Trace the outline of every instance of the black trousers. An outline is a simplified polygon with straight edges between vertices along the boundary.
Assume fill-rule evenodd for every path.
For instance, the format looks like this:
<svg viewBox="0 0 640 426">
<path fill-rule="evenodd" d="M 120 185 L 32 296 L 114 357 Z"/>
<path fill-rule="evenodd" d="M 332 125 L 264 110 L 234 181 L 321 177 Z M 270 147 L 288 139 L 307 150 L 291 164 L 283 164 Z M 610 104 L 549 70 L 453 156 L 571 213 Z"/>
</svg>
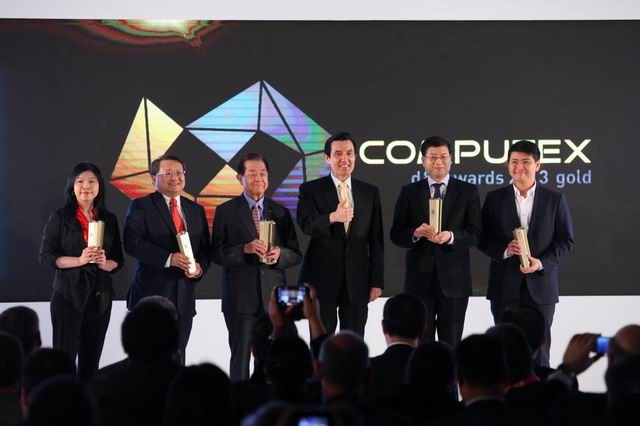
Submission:
<svg viewBox="0 0 640 426">
<path fill-rule="evenodd" d="M 337 319 L 340 318 L 340 330 L 351 330 L 363 337 L 368 315 L 368 306 L 354 306 L 349 299 L 346 282 L 343 278 L 338 295 L 337 300 L 333 301 L 320 300 L 320 317 L 328 333 L 333 335 L 337 327 Z"/>
<path fill-rule="evenodd" d="M 74 307 L 61 295 L 54 291 L 51 298 L 50 306 L 53 334 L 53 347 L 66 351 L 75 363 L 77 356 L 78 376 L 87 381 L 91 380 L 98 368 L 111 313 L 111 301 L 105 311 L 101 312 L 98 306 L 98 301 L 94 293 L 90 298 L 84 310 L 80 312 Z"/>
<path fill-rule="evenodd" d="M 426 308 L 426 325 L 427 329 L 423 340 L 425 343 L 435 341 L 437 332 L 438 340 L 445 342 L 454 347 L 461 340 L 463 332 L 466 312 L 468 304 L 468 297 L 448 297 L 444 295 L 438 277 L 437 270 L 434 268 L 429 289 L 425 294 L 417 295 L 422 298 Z"/>
<path fill-rule="evenodd" d="M 251 344 L 250 339 L 254 321 L 261 315 L 265 313 L 261 303 L 260 308 L 255 314 L 237 313 L 223 313 L 228 332 L 228 340 L 231 353 L 230 364 L 230 380 L 233 382 L 249 379 L 249 366 L 251 354 Z"/>
<path fill-rule="evenodd" d="M 186 349 L 189 339 L 192 328 L 193 316 L 189 315 L 182 315 L 178 314 L 178 329 L 179 333 L 178 338 L 179 344 L 179 348 L 181 352 L 181 364 L 185 366 L 186 358 Z"/>
<path fill-rule="evenodd" d="M 499 324 L 502 313 L 507 307 L 515 307 L 519 305 L 527 305 L 538 309 L 544 317 L 545 327 L 545 340 L 543 344 L 534 355 L 534 360 L 541 366 L 549 367 L 550 357 L 551 335 L 551 328 L 555 311 L 555 303 L 549 304 L 540 304 L 534 301 L 529 292 L 525 277 L 521 282 L 518 297 L 514 300 L 509 301 L 491 300 L 491 311 L 494 318 L 494 323 Z"/>
</svg>

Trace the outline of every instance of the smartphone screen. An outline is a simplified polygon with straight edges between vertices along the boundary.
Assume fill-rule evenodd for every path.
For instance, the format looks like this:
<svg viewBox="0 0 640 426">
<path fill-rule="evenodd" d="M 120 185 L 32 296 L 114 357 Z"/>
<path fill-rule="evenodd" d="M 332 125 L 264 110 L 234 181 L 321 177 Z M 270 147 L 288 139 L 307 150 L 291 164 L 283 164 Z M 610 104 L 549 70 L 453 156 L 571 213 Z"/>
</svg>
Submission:
<svg viewBox="0 0 640 426">
<path fill-rule="evenodd" d="M 276 296 L 278 304 L 288 306 L 302 303 L 307 290 L 307 288 L 303 286 L 295 287 L 297 286 L 291 286 L 287 287 L 278 287 L 276 290 Z"/>
<path fill-rule="evenodd" d="M 598 339 L 597 337 L 595 352 L 600 353 L 607 353 L 610 338 L 608 337 L 599 337 Z"/>
<path fill-rule="evenodd" d="M 328 426 L 329 424 L 328 418 L 325 416 L 320 416 L 317 415 L 313 416 L 306 416 L 301 418 L 298 422 L 298 426 Z"/>
</svg>

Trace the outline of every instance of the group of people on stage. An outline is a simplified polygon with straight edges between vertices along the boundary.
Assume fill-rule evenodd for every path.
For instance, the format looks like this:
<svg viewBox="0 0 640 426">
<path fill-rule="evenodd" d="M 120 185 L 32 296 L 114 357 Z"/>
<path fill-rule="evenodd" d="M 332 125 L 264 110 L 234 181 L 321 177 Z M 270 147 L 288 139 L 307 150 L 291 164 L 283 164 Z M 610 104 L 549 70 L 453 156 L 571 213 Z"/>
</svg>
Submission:
<svg viewBox="0 0 640 426">
<path fill-rule="evenodd" d="M 231 351 L 230 374 L 232 382 L 248 378 L 250 353 L 249 337 L 255 320 L 266 312 L 274 286 L 285 284 L 285 269 L 303 262 L 299 281 L 314 286 L 319 304 L 319 314 L 329 334 L 334 332 L 339 318 L 341 327 L 363 335 L 370 303 L 380 296 L 384 287 L 384 232 L 379 188 L 353 177 L 357 148 L 355 139 L 347 132 L 332 135 L 325 143 L 324 152 L 330 175 L 300 185 L 296 222 L 310 239 L 305 256 L 300 251 L 291 214 L 285 207 L 266 197 L 269 186 L 269 162 L 263 155 L 253 153 L 243 156 L 235 170 L 244 192 L 217 207 L 211 239 L 205 212 L 200 205 L 182 196 L 186 179 L 186 165 L 176 156 L 164 155 L 153 161 L 149 170 L 156 192 L 131 202 L 124 224 L 124 250 L 138 261 L 136 271 L 128 296 L 128 309 L 132 309 L 140 299 L 153 295 L 164 296 L 175 304 L 178 316 L 180 350 L 185 354 L 195 312 L 195 286 L 213 262 L 222 266 L 222 309 L 228 332 Z M 450 176 L 451 146 L 445 139 L 430 136 L 421 145 L 421 157 L 428 178 L 403 187 L 397 200 L 390 234 L 392 242 L 406 249 L 405 291 L 419 297 L 426 306 L 427 341 L 438 339 L 454 345 L 461 340 L 468 300 L 472 290 L 469 248 L 476 246 L 491 259 L 488 292 L 492 313 L 497 323 L 504 308 L 525 303 L 538 309 L 545 319 L 545 342 L 537 357 L 542 366 L 549 363 L 550 329 L 558 296 L 558 266 L 573 248 L 573 228 L 565 196 L 536 183 L 536 173 L 540 168 L 540 153 L 534 142 L 518 141 L 509 148 L 508 169 L 514 184 L 488 193 L 482 208 L 477 186 Z M 121 268 L 124 260 L 117 220 L 104 204 L 105 183 L 97 166 L 87 162 L 78 164 L 70 174 L 65 192 L 65 207 L 52 213 L 44 229 L 39 260 L 55 269 L 51 311 L 54 347 L 63 349 L 78 360 L 79 376 L 90 379 L 96 370 L 109 320 L 113 293 L 110 275 Z M 93 219 L 105 221 L 104 243 L 101 248 L 88 247 L 88 225 Z M 442 225 L 439 233 L 429 223 L 429 198 L 442 199 Z M 524 249 L 513 236 L 514 228 L 527 228 L 530 253 L 528 267 L 521 266 L 520 256 Z M 275 221 L 275 245 L 269 248 L 258 238 L 261 220 Z M 188 231 L 195 265 L 181 252 L 175 235 Z"/>
</svg>

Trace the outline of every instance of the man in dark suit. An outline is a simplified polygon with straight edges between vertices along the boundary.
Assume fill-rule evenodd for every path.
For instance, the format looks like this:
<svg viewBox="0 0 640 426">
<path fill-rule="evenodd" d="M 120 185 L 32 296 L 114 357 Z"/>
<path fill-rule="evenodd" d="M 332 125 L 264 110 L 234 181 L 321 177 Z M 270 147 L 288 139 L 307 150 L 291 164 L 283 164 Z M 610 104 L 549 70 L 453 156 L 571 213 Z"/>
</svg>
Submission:
<svg viewBox="0 0 640 426">
<path fill-rule="evenodd" d="M 380 407 L 375 404 L 370 404 L 363 401 L 360 394 L 361 389 L 364 384 L 369 373 L 369 364 L 368 349 L 362 337 L 351 331 L 344 331 L 329 337 L 323 342 L 316 364 L 317 371 L 321 384 L 324 409 L 351 412 L 345 423 L 352 424 L 361 424 L 369 426 L 400 426 L 414 424 L 409 420 L 401 415 Z"/>
<path fill-rule="evenodd" d="M 130 204 L 124 227 L 124 247 L 126 252 L 137 259 L 136 273 L 128 295 L 128 309 L 131 310 L 141 298 L 152 295 L 164 296 L 174 303 L 178 312 L 179 334 L 179 346 L 182 352 L 184 363 L 187 345 L 192 326 L 193 317 L 196 313 L 194 287 L 209 267 L 209 254 L 210 250 L 209 229 L 204 210 L 201 206 L 181 195 L 185 186 L 185 164 L 173 155 L 163 155 L 152 162 L 149 170 L 152 181 L 157 191 L 147 196 L 133 200 Z M 195 262 L 195 272 L 189 272 L 191 263 L 188 257 L 180 252 L 176 236 L 181 231 L 188 231 Z"/>
<path fill-rule="evenodd" d="M 496 324 L 505 308 L 525 304 L 536 307 L 545 317 L 545 342 L 539 350 L 535 358 L 539 364 L 548 367 L 551 338 L 550 330 L 558 297 L 558 267 L 572 249 L 574 242 L 572 223 L 568 207 L 563 194 L 537 184 L 535 176 L 540 169 L 540 151 L 534 143 L 527 141 L 518 141 L 510 147 L 508 154 L 508 169 L 514 184 L 488 193 L 482 209 L 482 222 L 483 230 L 478 248 L 491 258 L 487 296 L 491 303 L 491 310 Z M 523 249 L 514 238 L 513 230 L 520 227 L 527 228 L 527 237 L 531 254 L 529 267 L 521 266 L 519 257 Z"/>
<path fill-rule="evenodd" d="M 639 376 L 636 374 L 639 370 L 635 369 L 636 375 L 621 364 L 635 359 L 635 363 L 640 360 L 640 324 L 630 324 L 621 328 L 609 340 L 606 353 L 608 365 L 605 374 L 605 380 L 607 387 L 606 393 L 591 393 L 574 390 L 560 397 L 549 414 L 548 418 L 551 425 L 577 424 L 584 425 L 601 425 L 607 423 L 607 415 L 615 414 L 617 401 L 628 392 L 637 394 Z M 566 347 L 561 363 L 556 371 L 549 376 L 550 381 L 561 381 L 569 389 L 574 388 L 573 383 L 578 375 L 584 372 L 602 357 L 602 353 L 594 353 L 600 335 L 595 333 L 581 333 L 573 336 Z M 609 424 L 621 425 L 618 419 L 610 418 Z M 632 402 L 630 398 L 626 401 Z"/>
<path fill-rule="evenodd" d="M 325 160 L 331 167 L 331 175 L 300 185 L 297 213 L 297 221 L 304 233 L 312 237 L 304 258 L 301 280 L 315 286 L 319 300 L 321 318 L 329 333 L 333 333 L 337 327 L 336 307 L 339 311 L 341 330 L 350 329 L 363 336 L 368 312 L 367 304 L 381 295 L 384 279 L 384 256 L 382 215 L 379 191 L 376 187 L 352 177 L 356 158 L 356 144 L 350 133 L 342 132 L 328 138 L 324 146 Z"/>
<path fill-rule="evenodd" d="M 269 186 L 268 175 L 269 167 L 266 159 L 258 154 L 247 154 L 241 159 L 237 169 L 237 178 L 244 188 L 242 194 L 222 204 L 217 208 L 214 222 L 212 243 L 213 261 L 223 267 L 222 278 L 222 309 L 229 334 L 229 343 L 231 351 L 230 376 L 232 382 L 249 378 L 250 338 L 252 326 L 256 318 L 265 313 L 273 288 L 286 283 L 285 269 L 298 264 L 302 257 L 298 247 L 297 237 L 289 211 L 283 206 L 264 196 Z M 269 248 L 259 238 L 259 220 L 273 220 L 276 224 L 276 239 L 274 247 Z M 261 257 L 266 259 L 266 263 L 260 261 Z"/>
<path fill-rule="evenodd" d="M 469 248 L 476 246 L 480 233 L 480 204 L 477 186 L 449 176 L 451 157 L 451 146 L 445 139 L 433 136 L 426 139 L 421 146 L 422 161 L 427 174 L 427 178 L 403 187 L 396 203 L 393 224 L 390 235 L 392 241 L 398 246 L 407 248 L 405 263 L 405 291 L 421 297 L 427 308 L 427 326 L 426 341 L 433 341 L 437 330 L 439 340 L 454 346 L 461 339 L 469 297 L 472 293 L 472 287 Z M 437 232 L 429 223 L 429 198 L 443 198 L 441 233 Z"/>
<path fill-rule="evenodd" d="M 447 426 L 478 426 L 482 425 L 505 426 L 523 425 L 523 419 L 519 417 L 505 404 L 503 395 L 505 387 L 506 367 L 500 343 L 496 338 L 485 334 L 476 334 L 467 337 L 456 346 L 455 351 L 456 374 L 461 397 L 465 406 L 463 411 L 439 422 L 438 425 Z"/>
<path fill-rule="evenodd" d="M 97 401 L 98 426 L 149 426 L 162 424 L 168 389 L 176 376 L 183 368 L 175 361 L 179 356 L 177 314 L 172 303 L 164 297 L 153 296 L 141 299 L 137 305 L 128 312 L 121 326 L 122 346 L 128 357 L 127 362 L 118 368 L 106 374 L 98 375 L 91 384 Z"/>
<path fill-rule="evenodd" d="M 419 343 L 425 331 L 426 312 L 423 302 L 415 296 L 407 293 L 401 293 L 388 299 L 384 306 L 382 324 L 383 333 L 387 344 L 387 348 L 384 353 L 371 359 L 371 376 L 365 388 L 365 396 L 370 399 L 387 397 L 398 392 L 398 388 L 406 381 L 407 375 L 406 371 L 410 356 Z"/>
</svg>

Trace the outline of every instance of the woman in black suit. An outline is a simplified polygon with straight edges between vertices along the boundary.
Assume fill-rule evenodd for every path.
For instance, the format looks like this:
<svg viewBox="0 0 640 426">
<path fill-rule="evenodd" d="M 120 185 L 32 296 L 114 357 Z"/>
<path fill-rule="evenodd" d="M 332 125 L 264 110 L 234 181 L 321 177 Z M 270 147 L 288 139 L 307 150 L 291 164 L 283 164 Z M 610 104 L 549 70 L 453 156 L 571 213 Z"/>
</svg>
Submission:
<svg viewBox="0 0 640 426">
<path fill-rule="evenodd" d="M 104 181 L 97 166 L 86 161 L 75 166 L 68 178 L 65 193 L 65 206 L 53 212 L 44 228 L 39 257 L 41 264 L 51 266 L 55 271 L 50 307 L 53 330 L 53 347 L 64 350 L 75 360 L 78 356 L 78 376 L 89 381 L 97 370 L 110 317 L 113 294 L 112 280 L 110 275 L 122 267 L 123 257 L 117 218 L 105 208 Z M 105 222 L 103 248 L 88 247 L 88 222 L 100 219 Z"/>
</svg>

